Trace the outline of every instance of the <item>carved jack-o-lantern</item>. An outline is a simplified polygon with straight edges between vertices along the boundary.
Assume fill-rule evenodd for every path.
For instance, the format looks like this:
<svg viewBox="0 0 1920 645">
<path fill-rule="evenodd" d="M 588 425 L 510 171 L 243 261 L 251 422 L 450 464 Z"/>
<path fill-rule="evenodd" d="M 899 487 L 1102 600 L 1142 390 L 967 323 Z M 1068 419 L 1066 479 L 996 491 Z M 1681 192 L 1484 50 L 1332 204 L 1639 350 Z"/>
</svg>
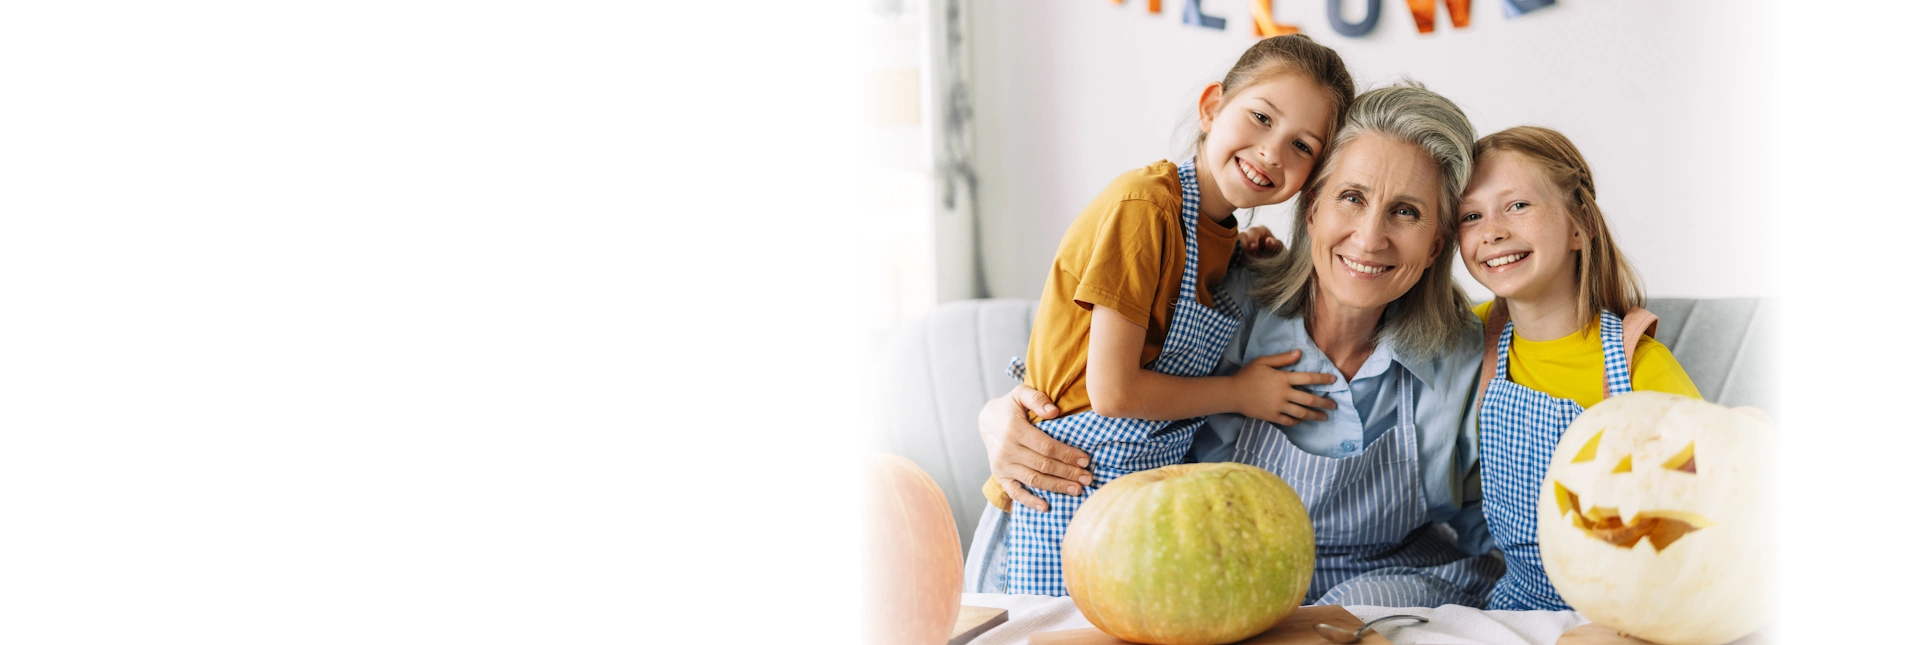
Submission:
<svg viewBox="0 0 1920 645">
<path fill-rule="evenodd" d="M 1638 392 L 1607 399 L 1582 414 L 1564 433 L 1547 472 L 1539 502 L 1539 543 L 1546 573 L 1564 600 L 1592 622 L 1664 645 L 1719 645 L 1756 630 L 1767 619 L 1772 553 L 1766 496 L 1773 438 L 1770 426 L 1758 418 L 1706 402 L 1664 393 Z"/>
</svg>

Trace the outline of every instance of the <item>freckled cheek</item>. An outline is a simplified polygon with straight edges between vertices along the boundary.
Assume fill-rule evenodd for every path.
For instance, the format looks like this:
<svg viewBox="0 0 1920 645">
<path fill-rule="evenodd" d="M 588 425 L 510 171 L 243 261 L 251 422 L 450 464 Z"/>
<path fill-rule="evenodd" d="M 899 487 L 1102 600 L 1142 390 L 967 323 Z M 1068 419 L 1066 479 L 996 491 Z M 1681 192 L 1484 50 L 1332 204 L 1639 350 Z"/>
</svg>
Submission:
<svg viewBox="0 0 1920 645">
<path fill-rule="evenodd" d="M 1470 245 L 1463 244 L 1459 249 L 1459 253 L 1462 263 L 1466 265 L 1470 272 L 1480 272 L 1484 267 L 1471 259 L 1478 256 L 1479 250 L 1477 245 Z"/>
</svg>

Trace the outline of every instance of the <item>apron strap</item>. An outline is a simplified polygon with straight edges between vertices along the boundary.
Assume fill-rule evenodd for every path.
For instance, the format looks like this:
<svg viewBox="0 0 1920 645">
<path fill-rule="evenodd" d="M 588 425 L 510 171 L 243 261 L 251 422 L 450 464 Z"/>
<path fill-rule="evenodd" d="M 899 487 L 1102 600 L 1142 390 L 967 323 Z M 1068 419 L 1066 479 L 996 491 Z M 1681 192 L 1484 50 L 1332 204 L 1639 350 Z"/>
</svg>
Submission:
<svg viewBox="0 0 1920 645">
<path fill-rule="evenodd" d="M 1630 310 L 1622 320 L 1623 330 L 1622 334 L 1623 352 L 1630 375 L 1637 342 L 1642 335 L 1652 336 L 1656 332 L 1658 320 L 1656 315 L 1642 308 L 1635 307 Z M 1606 391 L 1606 396 L 1610 398 L 1614 394 L 1609 386 Z"/>
<path fill-rule="evenodd" d="M 1508 316 L 1503 302 L 1497 299 L 1490 308 L 1488 318 L 1484 326 L 1485 340 L 1481 375 L 1476 398 L 1483 399 L 1486 391 L 1497 370 L 1499 358 L 1500 338 L 1508 320 Z"/>
<path fill-rule="evenodd" d="M 1197 301 L 1197 283 L 1199 275 L 1198 261 L 1199 247 L 1197 242 L 1200 192 L 1197 181 L 1196 156 L 1178 165 L 1177 174 L 1181 184 L 1182 200 L 1181 216 L 1184 238 L 1184 264 L 1179 291 L 1179 299 Z"/>
<path fill-rule="evenodd" d="M 1186 300 L 1191 300 L 1198 304 L 1199 257 L 1198 230 L 1200 195 L 1196 166 L 1197 160 L 1197 155 L 1177 165 L 1177 173 L 1181 186 L 1181 215 L 1184 237 L 1185 256 L 1179 298 Z M 1225 316 L 1237 319 L 1242 317 L 1241 309 L 1230 295 L 1216 289 L 1217 285 L 1209 285 L 1213 310 Z"/>
<path fill-rule="evenodd" d="M 1415 481 L 1425 481 L 1420 471 L 1421 464 L 1419 446 L 1417 435 L 1417 410 L 1413 384 L 1417 382 L 1409 370 L 1403 365 L 1397 365 L 1399 373 L 1395 385 L 1398 389 L 1398 406 L 1396 424 L 1396 430 L 1406 436 L 1400 438 L 1402 451 L 1411 458 Z M 1426 508 L 1424 486 L 1420 486 L 1421 507 Z"/>
<path fill-rule="evenodd" d="M 1657 316 L 1647 310 L 1637 307 L 1630 310 L 1623 319 L 1623 338 L 1624 348 L 1630 367 L 1638 339 L 1643 335 L 1655 336 L 1658 322 Z"/>
</svg>

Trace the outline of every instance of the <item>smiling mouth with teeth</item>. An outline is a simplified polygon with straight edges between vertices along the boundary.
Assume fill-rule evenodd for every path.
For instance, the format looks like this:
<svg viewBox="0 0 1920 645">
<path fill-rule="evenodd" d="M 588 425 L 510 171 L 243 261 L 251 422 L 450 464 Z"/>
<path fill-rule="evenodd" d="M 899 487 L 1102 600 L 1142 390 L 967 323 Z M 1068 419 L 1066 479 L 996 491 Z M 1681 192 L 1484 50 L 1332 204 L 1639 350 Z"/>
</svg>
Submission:
<svg viewBox="0 0 1920 645">
<path fill-rule="evenodd" d="M 1531 252 L 1520 252 L 1490 260 L 1484 263 L 1487 267 L 1499 267 L 1525 258 L 1529 256 Z"/>
<path fill-rule="evenodd" d="M 1337 256 L 1344 265 L 1357 272 L 1368 274 L 1378 274 L 1383 273 L 1393 268 L 1392 266 L 1380 266 L 1376 267 L 1360 264 L 1349 259 L 1344 256 Z"/>
<path fill-rule="evenodd" d="M 1236 158 L 1235 160 L 1243 173 L 1250 181 L 1259 186 L 1266 187 L 1270 187 L 1274 184 L 1265 175 L 1254 169 L 1251 165 L 1244 161 Z"/>
</svg>

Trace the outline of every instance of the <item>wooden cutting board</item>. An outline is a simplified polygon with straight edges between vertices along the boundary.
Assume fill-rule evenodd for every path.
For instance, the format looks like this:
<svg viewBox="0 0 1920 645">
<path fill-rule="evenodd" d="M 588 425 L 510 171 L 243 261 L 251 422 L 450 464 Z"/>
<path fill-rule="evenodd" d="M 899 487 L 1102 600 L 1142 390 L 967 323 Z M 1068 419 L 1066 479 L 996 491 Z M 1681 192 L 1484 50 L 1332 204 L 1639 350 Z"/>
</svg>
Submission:
<svg viewBox="0 0 1920 645">
<path fill-rule="evenodd" d="M 1589 623 L 1567 631 L 1556 641 L 1557 645 L 1654 645 L 1648 641 L 1620 635 L 1616 630 Z M 1768 645 L 1772 642 L 1765 638 L 1764 632 L 1759 632 L 1737 640 L 1727 645 Z"/>
<path fill-rule="evenodd" d="M 955 628 L 947 645 L 964 645 L 987 631 L 1007 622 L 1008 618 L 1008 611 L 1000 608 L 988 607 L 962 606 L 957 619 Z"/>
<path fill-rule="evenodd" d="M 1326 645 L 1327 641 L 1312 629 L 1315 624 L 1324 623 L 1348 629 L 1356 629 L 1363 623 L 1342 607 L 1334 606 L 1312 606 L 1301 608 L 1290 614 L 1280 625 L 1235 645 Z M 1093 628 L 1036 633 L 1030 639 L 1031 645 L 1131 645 L 1124 641 Z M 1370 630 L 1359 643 L 1370 645 L 1391 645 L 1389 640 Z"/>
</svg>

